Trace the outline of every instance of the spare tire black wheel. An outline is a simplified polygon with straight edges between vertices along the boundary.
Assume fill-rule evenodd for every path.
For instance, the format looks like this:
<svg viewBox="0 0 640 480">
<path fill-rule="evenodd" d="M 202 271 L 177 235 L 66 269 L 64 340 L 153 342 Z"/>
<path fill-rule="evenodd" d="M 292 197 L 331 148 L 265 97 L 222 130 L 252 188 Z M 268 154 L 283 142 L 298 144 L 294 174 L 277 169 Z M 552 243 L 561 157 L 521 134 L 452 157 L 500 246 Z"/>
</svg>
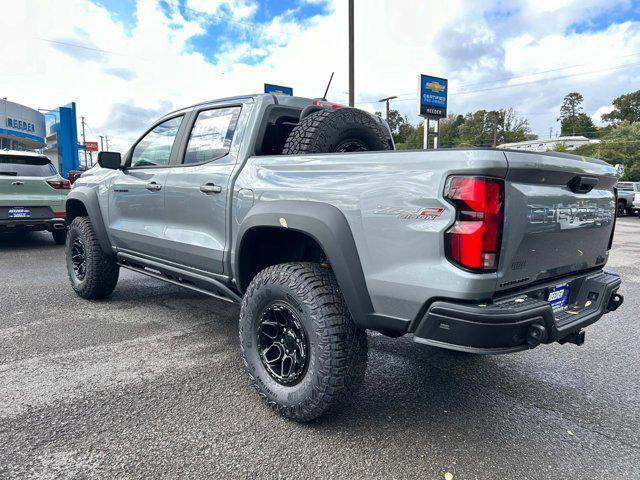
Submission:
<svg viewBox="0 0 640 480">
<path fill-rule="evenodd" d="M 301 154 L 390 150 L 392 146 L 387 129 L 369 113 L 353 108 L 339 108 L 337 109 L 324 109 L 314 113 L 302 119 L 298 125 L 293 129 L 286 142 L 282 154 Z"/>
</svg>

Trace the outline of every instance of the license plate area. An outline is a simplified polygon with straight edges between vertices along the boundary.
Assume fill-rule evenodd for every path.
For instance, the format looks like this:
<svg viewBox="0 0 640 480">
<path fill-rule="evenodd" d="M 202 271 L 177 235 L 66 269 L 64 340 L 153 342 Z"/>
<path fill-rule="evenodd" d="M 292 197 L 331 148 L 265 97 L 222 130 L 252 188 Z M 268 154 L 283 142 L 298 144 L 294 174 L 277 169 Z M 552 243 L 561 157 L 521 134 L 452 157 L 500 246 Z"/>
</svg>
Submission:
<svg viewBox="0 0 640 480">
<path fill-rule="evenodd" d="M 12 218 L 21 219 L 30 218 L 31 216 L 31 210 L 25 207 L 13 207 L 8 210 L 7 214 L 8 218 Z"/>
<path fill-rule="evenodd" d="M 568 304 L 571 288 L 569 284 L 563 284 L 548 289 L 547 296 L 547 300 L 551 305 L 554 312 L 565 310 Z"/>
</svg>

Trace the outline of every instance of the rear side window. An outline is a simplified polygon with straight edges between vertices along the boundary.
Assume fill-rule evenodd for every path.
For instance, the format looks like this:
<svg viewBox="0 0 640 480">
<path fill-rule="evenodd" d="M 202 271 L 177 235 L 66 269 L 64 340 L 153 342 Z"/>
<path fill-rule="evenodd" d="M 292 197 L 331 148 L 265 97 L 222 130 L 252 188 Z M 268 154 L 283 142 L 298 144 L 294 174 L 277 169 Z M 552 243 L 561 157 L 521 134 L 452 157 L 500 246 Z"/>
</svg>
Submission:
<svg viewBox="0 0 640 480">
<path fill-rule="evenodd" d="M 202 163 L 214 160 L 223 157 L 228 153 L 230 149 L 241 108 L 242 107 L 228 107 L 209 110 L 199 112 L 191 132 L 184 159 L 184 164 Z"/>
<path fill-rule="evenodd" d="M 183 118 L 184 117 L 180 116 L 168 120 L 156 126 L 141 139 L 134 148 L 131 159 L 131 166 L 165 166 L 169 164 L 172 148 Z"/>
<path fill-rule="evenodd" d="M 0 176 L 15 176 L 38 177 L 48 177 L 58 174 L 55 168 L 48 159 L 40 157 L 0 156 Z"/>
</svg>

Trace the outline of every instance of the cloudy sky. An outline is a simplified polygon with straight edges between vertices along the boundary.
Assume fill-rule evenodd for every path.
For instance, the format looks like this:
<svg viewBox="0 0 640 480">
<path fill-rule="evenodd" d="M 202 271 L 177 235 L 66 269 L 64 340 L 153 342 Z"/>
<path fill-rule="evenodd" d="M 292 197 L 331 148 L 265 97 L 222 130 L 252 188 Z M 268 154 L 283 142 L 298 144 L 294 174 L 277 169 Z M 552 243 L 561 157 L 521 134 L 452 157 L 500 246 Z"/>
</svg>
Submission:
<svg viewBox="0 0 640 480">
<path fill-rule="evenodd" d="M 152 120 L 174 108 L 213 98 L 261 91 L 265 82 L 293 86 L 297 95 L 320 97 L 331 72 L 336 71 L 329 100 L 347 102 L 347 0 L 24 0 L 3 3 L 0 24 L 3 40 L 0 44 L 0 96 L 36 108 L 50 108 L 73 101 L 88 123 L 87 140 L 98 140 L 98 135 L 110 135 L 112 146 L 123 151 Z M 375 100 L 392 94 L 400 97 L 392 105 L 417 123 L 417 74 L 424 73 L 450 78 L 450 112 L 463 113 L 481 108 L 515 107 L 517 113 L 530 119 L 533 132 L 545 137 L 558 128 L 556 120 L 564 94 L 577 90 L 585 96 L 584 110 L 598 122 L 616 96 L 640 88 L 640 0 L 356 0 L 356 106 L 372 111 L 383 107 Z"/>
</svg>

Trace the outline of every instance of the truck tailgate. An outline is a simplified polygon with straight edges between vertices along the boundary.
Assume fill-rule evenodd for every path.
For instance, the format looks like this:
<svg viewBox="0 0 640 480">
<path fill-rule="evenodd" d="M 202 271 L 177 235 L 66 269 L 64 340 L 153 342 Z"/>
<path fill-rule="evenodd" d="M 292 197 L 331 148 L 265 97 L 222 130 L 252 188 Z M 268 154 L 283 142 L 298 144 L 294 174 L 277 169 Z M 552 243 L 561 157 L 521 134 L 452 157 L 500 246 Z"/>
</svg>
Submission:
<svg viewBox="0 0 640 480">
<path fill-rule="evenodd" d="M 610 239 L 616 214 L 614 187 L 617 181 L 615 169 L 603 161 L 579 156 L 550 152 L 543 154 L 505 151 L 508 164 L 505 189 L 505 218 L 501 256 L 498 274 L 498 290 L 505 290 L 579 271 L 600 267 L 606 263 Z"/>
</svg>

